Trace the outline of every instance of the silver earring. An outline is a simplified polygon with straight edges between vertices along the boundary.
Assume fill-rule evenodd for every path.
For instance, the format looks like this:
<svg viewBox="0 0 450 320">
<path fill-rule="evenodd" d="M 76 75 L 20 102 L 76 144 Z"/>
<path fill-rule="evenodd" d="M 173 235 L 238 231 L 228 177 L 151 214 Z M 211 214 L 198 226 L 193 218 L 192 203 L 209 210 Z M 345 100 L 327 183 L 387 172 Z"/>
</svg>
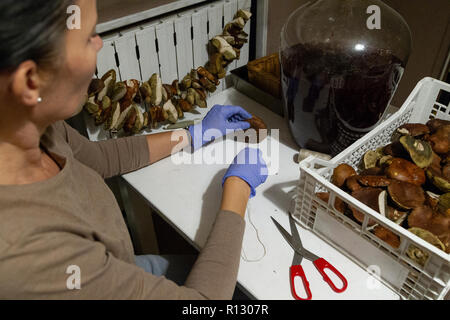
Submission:
<svg viewBox="0 0 450 320">
<path fill-rule="evenodd" d="M 37 103 L 41 103 L 43 100 L 40 96 L 39 98 L 38 96 Z"/>
</svg>

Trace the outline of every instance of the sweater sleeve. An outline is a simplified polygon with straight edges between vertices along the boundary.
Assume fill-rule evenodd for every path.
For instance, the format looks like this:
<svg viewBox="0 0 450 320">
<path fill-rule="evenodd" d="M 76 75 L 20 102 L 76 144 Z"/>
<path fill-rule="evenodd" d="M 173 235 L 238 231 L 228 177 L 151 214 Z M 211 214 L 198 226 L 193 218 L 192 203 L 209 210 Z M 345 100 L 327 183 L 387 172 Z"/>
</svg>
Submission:
<svg viewBox="0 0 450 320">
<path fill-rule="evenodd" d="M 180 299 L 184 300 L 201 299 L 231 299 L 236 282 L 245 222 L 239 215 L 224 211 L 219 213 L 212 231 L 184 286 L 179 286 L 166 278 L 152 275 L 137 266 L 118 259 L 108 252 L 101 242 L 89 240 L 72 233 L 57 231 L 40 234 L 28 238 L 21 243 L 13 244 L 6 250 L 0 265 L 0 298 L 15 299 Z"/>
<path fill-rule="evenodd" d="M 145 136 L 135 136 L 116 139 L 112 139 L 105 141 L 91 141 L 86 138 L 64 121 L 60 121 L 55 127 L 62 134 L 72 150 L 75 158 L 84 164 L 97 172 L 104 178 L 110 178 L 119 175 L 128 173 L 142 168 L 150 164 L 150 158 L 147 140 Z"/>
</svg>

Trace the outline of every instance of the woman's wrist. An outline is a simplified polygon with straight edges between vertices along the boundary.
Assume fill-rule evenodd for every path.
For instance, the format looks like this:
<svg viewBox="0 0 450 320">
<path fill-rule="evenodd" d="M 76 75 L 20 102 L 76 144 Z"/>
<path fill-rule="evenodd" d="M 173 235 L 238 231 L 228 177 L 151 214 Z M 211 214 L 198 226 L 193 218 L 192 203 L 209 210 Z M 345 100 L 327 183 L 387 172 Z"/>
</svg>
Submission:
<svg viewBox="0 0 450 320">
<path fill-rule="evenodd" d="M 233 176 L 226 179 L 223 186 L 223 191 L 221 207 L 220 209 L 226 211 L 230 211 L 240 215 L 244 218 L 247 206 L 248 201 L 251 193 L 251 189 L 247 182 L 242 179 L 238 177 Z"/>
</svg>

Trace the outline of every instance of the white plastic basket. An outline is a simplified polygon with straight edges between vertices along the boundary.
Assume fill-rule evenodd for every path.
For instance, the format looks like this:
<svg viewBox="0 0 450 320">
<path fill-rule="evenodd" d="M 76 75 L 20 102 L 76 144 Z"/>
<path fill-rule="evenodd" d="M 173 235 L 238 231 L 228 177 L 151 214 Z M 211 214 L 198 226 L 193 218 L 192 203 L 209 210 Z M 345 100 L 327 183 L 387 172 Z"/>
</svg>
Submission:
<svg viewBox="0 0 450 320">
<path fill-rule="evenodd" d="M 356 168 L 365 152 L 390 143 L 392 134 L 397 127 L 408 122 L 417 122 L 424 123 L 431 118 L 450 119 L 450 107 L 441 103 L 443 95 L 450 93 L 450 85 L 431 78 L 424 78 L 417 85 L 403 105 L 396 113 L 334 158 L 328 162 L 311 156 L 300 163 L 300 179 L 293 214 L 295 219 L 303 226 L 311 230 L 375 276 L 405 299 L 443 299 L 450 290 L 450 255 L 431 245 L 357 200 L 330 182 L 330 178 L 335 167 L 341 163 L 346 163 Z M 398 235 L 401 240 L 400 248 L 394 248 L 371 233 L 367 226 L 369 218 Z M 366 215 L 362 224 L 358 224 L 335 209 L 333 205 L 337 197 Z M 421 249 L 429 255 L 424 265 L 420 265 L 409 258 L 406 253 L 411 244 Z M 330 192 L 328 204 L 321 200 L 316 196 L 316 192 Z"/>
</svg>

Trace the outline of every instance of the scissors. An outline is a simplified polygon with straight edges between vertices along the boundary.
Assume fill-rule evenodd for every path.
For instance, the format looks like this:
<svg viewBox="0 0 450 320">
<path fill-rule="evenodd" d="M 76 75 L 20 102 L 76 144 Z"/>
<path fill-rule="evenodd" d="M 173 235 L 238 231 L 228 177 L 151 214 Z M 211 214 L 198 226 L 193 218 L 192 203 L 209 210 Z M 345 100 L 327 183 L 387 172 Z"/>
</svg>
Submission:
<svg viewBox="0 0 450 320">
<path fill-rule="evenodd" d="M 322 276 L 325 282 L 336 292 L 340 293 L 346 290 L 347 286 L 347 280 L 336 268 L 323 258 L 320 257 L 305 249 L 302 244 L 295 222 L 291 214 L 290 213 L 289 219 L 292 235 L 290 234 L 272 217 L 271 218 L 282 235 L 294 250 L 295 252 L 292 264 L 290 268 L 290 279 L 292 295 L 297 300 L 311 300 L 312 296 L 309 286 L 309 283 L 306 277 L 303 269 L 301 265 L 302 259 L 305 258 L 313 262 L 313 263 Z M 307 296 L 307 298 L 302 298 L 297 295 L 294 283 L 295 276 L 299 276 L 302 280 Z M 325 268 L 330 270 L 339 277 L 343 284 L 342 288 L 337 288 L 330 278 L 325 272 Z"/>
</svg>

